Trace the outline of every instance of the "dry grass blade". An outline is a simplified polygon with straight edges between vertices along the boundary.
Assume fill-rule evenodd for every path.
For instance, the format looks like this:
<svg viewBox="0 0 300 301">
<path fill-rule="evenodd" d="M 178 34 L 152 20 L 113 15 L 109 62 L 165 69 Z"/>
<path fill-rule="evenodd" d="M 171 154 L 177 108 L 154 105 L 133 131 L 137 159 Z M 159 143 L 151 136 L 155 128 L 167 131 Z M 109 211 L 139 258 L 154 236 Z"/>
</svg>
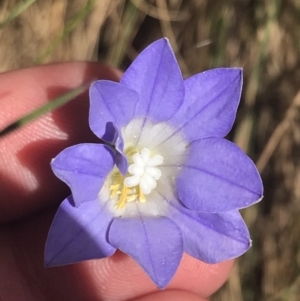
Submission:
<svg viewBox="0 0 300 301">
<path fill-rule="evenodd" d="M 14 69 L 27 67 L 35 65 L 38 59 L 44 63 L 57 62 L 75 60 L 96 60 L 97 56 L 97 45 L 99 37 L 99 31 L 102 24 L 107 17 L 106 15 L 110 7 L 116 1 L 104 0 L 45 0 L 34 2 L 22 13 L 8 23 L 0 31 L 0 40 L 5 42 L 0 44 L 0 73 Z M 21 2 L 18 0 L 2 0 L 0 7 L 0 16 L 6 16 Z"/>
<path fill-rule="evenodd" d="M 270 158 L 274 152 L 284 134 L 291 125 L 292 122 L 298 112 L 298 110 L 300 106 L 300 90 L 295 97 L 290 107 L 286 113 L 284 118 L 277 126 L 266 145 L 256 164 L 258 170 L 262 173 L 268 163 Z"/>
<path fill-rule="evenodd" d="M 23 3 L 17 5 L 10 13 L 5 19 L 4 21 L 0 22 L 0 29 L 7 25 L 7 24 L 15 18 L 19 16 L 22 13 L 31 5 L 35 2 L 37 1 L 35 0 L 28 0 Z"/>
<path fill-rule="evenodd" d="M 268 48 L 270 41 L 272 29 L 278 21 L 278 16 L 281 5 L 281 0 L 277 0 L 266 4 L 266 10 L 267 18 L 263 29 L 261 30 L 258 29 L 257 33 L 256 44 L 257 52 L 255 56 L 254 65 L 251 72 L 248 84 L 245 91 L 245 103 L 247 106 L 248 112 L 245 116 L 243 120 L 238 126 L 236 133 L 235 141 L 245 152 L 249 152 L 249 147 L 251 143 L 252 132 L 253 130 L 255 117 L 253 113 L 253 110 L 258 93 L 261 86 L 261 82 L 262 70 L 264 66 L 269 49 Z"/>
<path fill-rule="evenodd" d="M 170 14 L 169 16 L 169 11 L 165 0 L 156 0 L 156 4 L 158 8 L 157 10 L 158 18 L 159 18 L 162 30 L 164 36 L 168 37 L 175 53 L 177 57 L 179 64 L 182 70 L 183 74 L 188 75 L 190 75 L 190 73 L 187 66 L 184 61 L 179 52 L 179 48 L 177 43 L 177 39 L 172 28 Z"/>
<path fill-rule="evenodd" d="M 139 15 L 138 11 L 139 5 L 143 0 L 136 0 L 134 5 L 129 1 L 126 6 L 123 13 L 122 18 L 118 31 L 118 35 L 114 46 L 108 59 L 108 61 L 111 65 L 119 67 L 126 53 L 126 51 L 134 37 L 133 33 L 137 31 L 135 29 L 137 20 Z"/>
<path fill-rule="evenodd" d="M 167 9 L 162 10 L 161 7 L 159 10 L 156 6 L 151 5 L 145 1 L 133 0 L 130 1 L 135 5 L 142 11 L 152 17 L 158 19 L 166 21 L 185 21 L 188 17 L 189 16 L 188 12 L 179 10 L 175 11 L 171 11 Z M 162 4 L 165 6 L 166 8 L 166 4 Z M 159 4 L 158 2 L 157 7 Z"/>
<path fill-rule="evenodd" d="M 36 61 L 34 63 L 38 65 L 43 63 L 46 59 L 63 41 L 76 27 L 79 23 L 81 23 L 92 10 L 97 2 L 94 0 L 89 0 L 86 4 L 65 26 L 62 31 L 54 40 L 49 46 L 44 53 L 37 57 Z"/>
</svg>

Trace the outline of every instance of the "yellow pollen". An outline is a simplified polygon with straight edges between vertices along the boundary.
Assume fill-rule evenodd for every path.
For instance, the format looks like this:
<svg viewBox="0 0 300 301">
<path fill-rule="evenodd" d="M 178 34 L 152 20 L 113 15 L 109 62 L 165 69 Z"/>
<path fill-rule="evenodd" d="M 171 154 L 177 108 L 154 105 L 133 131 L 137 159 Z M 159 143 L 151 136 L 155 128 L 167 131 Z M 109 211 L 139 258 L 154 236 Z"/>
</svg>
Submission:
<svg viewBox="0 0 300 301">
<path fill-rule="evenodd" d="M 112 198 L 117 194 L 119 194 L 118 187 L 119 189 L 120 184 L 114 184 L 116 185 L 111 185 L 110 188 L 111 194 L 111 198 Z"/>
<path fill-rule="evenodd" d="M 123 183 L 124 179 L 122 176 L 117 176 L 119 177 L 115 177 L 116 182 L 118 183 L 110 185 L 109 189 L 111 193 L 110 192 L 110 196 L 113 200 L 117 195 L 118 199 L 116 205 L 115 204 L 116 208 L 121 209 L 125 207 L 127 203 L 135 201 L 140 201 L 138 202 L 144 203 L 146 202 L 146 198 L 140 187 L 138 185 L 134 187 L 128 187 Z"/>
<path fill-rule="evenodd" d="M 141 203 L 145 203 L 146 202 L 146 198 L 144 194 L 141 189 L 140 187 L 139 190 L 139 199 Z"/>
<path fill-rule="evenodd" d="M 127 186 L 123 185 L 120 197 L 116 205 L 116 206 L 118 209 L 122 209 L 126 204 L 126 202 L 128 194 L 128 190 L 129 190 Z"/>
<path fill-rule="evenodd" d="M 122 175 L 120 171 L 116 169 L 111 175 L 111 184 L 109 188 L 110 192 L 110 198 L 116 203 L 115 206 L 118 209 L 123 209 L 126 205 L 126 204 L 134 201 L 144 203 L 147 201 L 146 197 L 156 186 L 157 181 L 161 176 L 161 171 L 157 166 L 161 165 L 163 161 L 163 156 L 155 154 L 151 156 L 150 150 L 146 148 L 140 150 L 130 147 L 126 151 L 127 156 L 130 160 L 126 175 Z"/>
<path fill-rule="evenodd" d="M 127 202 L 131 202 L 137 199 L 138 195 L 137 194 L 133 194 L 135 195 L 128 196 L 126 199 Z"/>
</svg>

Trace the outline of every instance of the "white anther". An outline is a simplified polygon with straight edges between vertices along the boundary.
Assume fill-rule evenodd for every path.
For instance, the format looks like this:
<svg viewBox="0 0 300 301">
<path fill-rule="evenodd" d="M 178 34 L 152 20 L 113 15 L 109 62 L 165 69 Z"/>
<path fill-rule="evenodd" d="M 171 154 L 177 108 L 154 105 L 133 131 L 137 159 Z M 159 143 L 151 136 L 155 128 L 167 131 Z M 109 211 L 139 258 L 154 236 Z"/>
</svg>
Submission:
<svg viewBox="0 0 300 301">
<path fill-rule="evenodd" d="M 140 177 L 136 175 L 128 177 L 127 176 L 124 180 L 124 185 L 128 187 L 133 187 L 139 184 L 140 180 Z"/>
<path fill-rule="evenodd" d="M 155 155 L 155 156 L 149 159 L 147 163 L 147 166 L 151 166 L 155 167 L 162 164 L 163 162 L 163 157 L 160 155 Z"/>
<path fill-rule="evenodd" d="M 131 164 L 128 169 L 128 172 L 132 175 L 142 176 L 144 173 L 144 167 L 137 164 Z"/>
<path fill-rule="evenodd" d="M 124 181 L 124 185 L 128 187 L 134 187 L 138 185 L 141 190 L 145 195 L 150 193 L 157 185 L 157 181 L 161 176 L 161 171 L 157 166 L 163 163 L 163 157 L 160 155 L 156 155 L 150 158 L 150 150 L 146 148 L 143 148 L 140 153 L 135 153 L 132 158 L 133 164 L 129 165 L 128 172 L 133 176 L 126 177 Z"/>
<path fill-rule="evenodd" d="M 135 153 L 132 158 L 135 165 L 136 164 L 142 166 L 144 166 L 144 162 L 140 154 L 141 153 Z"/>
<path fill-rule="evenodd" d="M 141 151 L 141 157 L 144 163 L 147 164 L 148 161 L 150 157 L 150 150 L 146 148 L 143 148 Z"/>
<path fill-rule="evenodd" d="M 145 173 L 140 179 L 140 183 L 143 182 L 149 186 L 151 190 L 155 188 L 156 186 L 156 180 L 151 176 Z"/>
<path fill-rule="evenodd" d="M 159 179 L 161 176 L 161 172 L 159 168 L 155 167 L 147 167 L 149 166 L 145 167 L 145 173 L 146 173 L 152 176 L 155 180 L 159 180 Z"/>
<path fill-rule="evenodd" d="M 148 185 L 146 182 L 142 181 L 141 181 L 139 185 L 140 185 L 140 189 L 142 190 L 144 195 L 150 194 L 151 190 L 152 190 Z"/>
</svg>

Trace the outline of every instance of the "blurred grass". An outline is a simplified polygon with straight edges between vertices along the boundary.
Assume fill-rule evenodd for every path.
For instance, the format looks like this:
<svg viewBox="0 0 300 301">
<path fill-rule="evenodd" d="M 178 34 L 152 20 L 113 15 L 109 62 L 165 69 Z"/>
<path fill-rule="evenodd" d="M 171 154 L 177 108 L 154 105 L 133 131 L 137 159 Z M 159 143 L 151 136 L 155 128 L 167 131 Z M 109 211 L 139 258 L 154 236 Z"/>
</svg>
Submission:
<svg viewBox="0 0 300 301">
<path fill-rule="evenodd" d="M 0 23 L 0 29 L 4 27 L 7 24 L 14 19 L 23 12 L 32 4 L 37 0 L 28 0 L 23 3 L 17 4 L 15 8 L 11 10 L 11 11 L 5 19 L 1 22 Z"/>
<path fill-rule="evenodd" d="M 239 259 L 228 282 L 211 300 L 217 301 L 236 300 L 242 301 L 263 300 L 271 301 L 298 300 L 300 288 L 299 276 L 300 266 L 300 216 L 300 158 L 299 154 L 300 138 L 300 120 L 297 94 L 300 86 L 300 2 L 296 0 L 217 0 L 213 1 L 205 0 L 133 0 L 129 1 L 47 0 L 37 0 L 19 15 L 13 13 L 18 5 L 24 6 L 24 1 L 13 1 L 3 0 L 0 5 L 0 19 L 6 24 L 0 28 L 1 49 L 0 53 L 1 71 L 6 71 L 39 63 L 70 60 L 93 60 L 100 59 L 125 69 L 139 52 L 153 41 L 162 36 L 167 36 L 173 47 L 185 77 L 213 67 L 224 66 L 240 66 L 244 68 L 244 90 L 234 129 L 228 138 L 240 145 L 259 165 L 265 185 L 265 198 L 260 204 L 242 211 L 253 238 L 253 248 Z"/>
<path fill-rule="evenodd" d="M 64 39 L 68 37 L 68 36 L 76 27 L 76 26 L 86 18 L 87 14 L 91 12 L 94 7 L 96 3 L 96 1 L 89 0 L 82 9 L 73 16 L 72 16 L 71 20 L 67 22 L 64 26 L 61 32 L 51 43 L 46 50 L 42 54 L 38 56 L 34 63 L 35 64 L 39 65 L 43 63 L 48 56 L 52 54 L 57 47 L 62 43 Z"/>
</svg>

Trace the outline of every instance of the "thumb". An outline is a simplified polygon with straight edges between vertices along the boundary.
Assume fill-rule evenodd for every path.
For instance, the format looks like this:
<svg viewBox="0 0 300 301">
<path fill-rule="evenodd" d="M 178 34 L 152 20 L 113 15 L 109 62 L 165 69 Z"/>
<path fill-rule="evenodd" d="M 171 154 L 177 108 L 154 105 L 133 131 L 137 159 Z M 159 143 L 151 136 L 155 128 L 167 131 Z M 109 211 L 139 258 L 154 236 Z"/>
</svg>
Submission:
<svg viewBox="0 0 300 301">
<path fill-rule="evenodd" d="M 135 301 L 158 301 L 156 300 L 163 301 L 183 301 L 181 300 L 188 301 L 207 301 L 207 299 L 204 299 L 194 294 L 186 291 L 176 290 L 167 290 L 169 291 L 164 291 L 151 294 L 132 300 Z"/>
</svg>

